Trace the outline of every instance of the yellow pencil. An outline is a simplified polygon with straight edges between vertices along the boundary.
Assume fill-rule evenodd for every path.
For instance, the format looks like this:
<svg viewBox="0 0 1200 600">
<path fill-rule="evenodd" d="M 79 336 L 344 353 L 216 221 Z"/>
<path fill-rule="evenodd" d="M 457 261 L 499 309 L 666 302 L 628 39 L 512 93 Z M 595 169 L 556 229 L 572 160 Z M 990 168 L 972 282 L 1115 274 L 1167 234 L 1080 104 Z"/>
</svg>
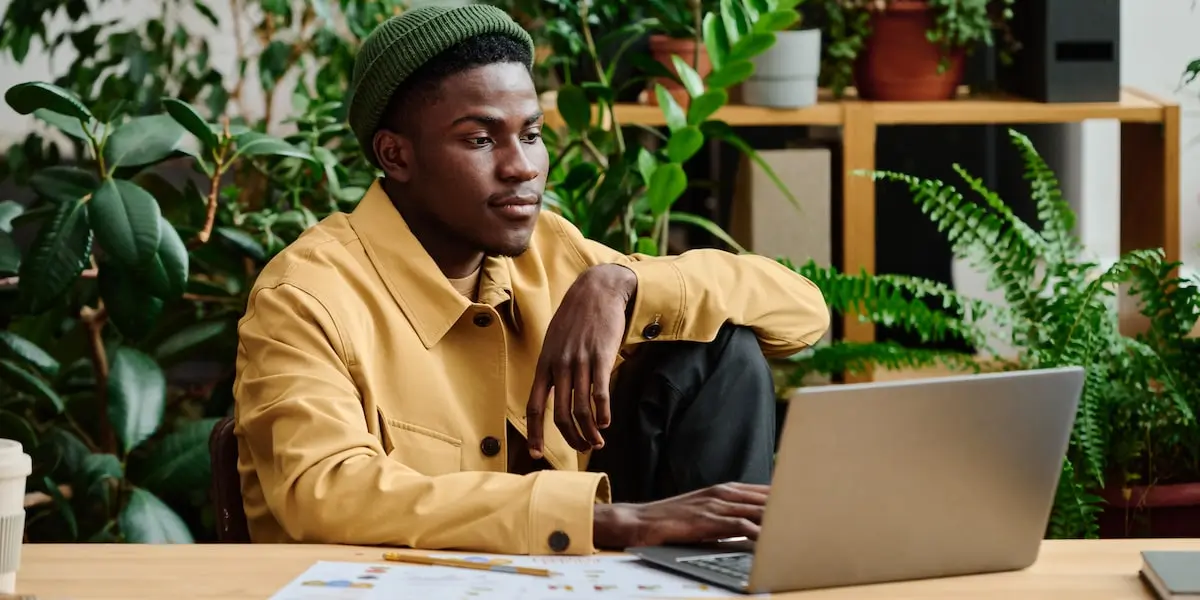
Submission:
<svg viewBox="0 0 1200 600">
<path fill-rule="evenodd" d="M 468 568 L 473 569 L 547 577 L 553 574 L 546 569 L 508 565 L 502 565 L 480 562 L 420 555 L 396 552 L 384 552 L 383 558 L 388 561 L 418 564 Z"/>
</svg>

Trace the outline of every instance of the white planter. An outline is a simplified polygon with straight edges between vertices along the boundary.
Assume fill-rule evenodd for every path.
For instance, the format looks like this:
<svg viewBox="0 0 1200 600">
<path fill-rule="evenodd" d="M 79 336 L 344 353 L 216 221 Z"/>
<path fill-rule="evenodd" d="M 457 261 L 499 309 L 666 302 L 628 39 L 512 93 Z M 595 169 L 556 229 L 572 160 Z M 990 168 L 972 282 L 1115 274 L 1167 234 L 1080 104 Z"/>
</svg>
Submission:
<svg viewBox="0 0 1200 600">
<path fill-rule="evenodd" d="M 819 29 L 777 31 L 775 44 L 765 52 L 754 58 L 755 74 L 742 84 L 742 103 L 749 105 L 783 108 L 797 108 L 817 104 L 817 83 L 820 70 L 821 42 L 821 33 Z"/>
</svg>

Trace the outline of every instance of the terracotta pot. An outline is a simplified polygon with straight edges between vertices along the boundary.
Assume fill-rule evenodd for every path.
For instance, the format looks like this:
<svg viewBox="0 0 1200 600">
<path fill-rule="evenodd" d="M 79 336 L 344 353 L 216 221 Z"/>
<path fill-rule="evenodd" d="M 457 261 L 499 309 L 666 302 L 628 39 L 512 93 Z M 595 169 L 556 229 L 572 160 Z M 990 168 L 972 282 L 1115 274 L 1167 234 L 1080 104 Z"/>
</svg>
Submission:
<svg viewBox="0 0 1200 600">
<path fill-rule="evenodd" d="M 672 73 L 677 75 L 671 56 L 678 55 L 687 64 L 697 71 L 702 78 L 707 76 L 711 71 L 712 67 L 705 47 L 700 45 L 699 65 L 696 60 L 696 52 L 697 44 L 696 40 L 675 38 L 660 34 L 650 35 L 649 45 L 651 54 L 654 59 L 667 67 Z M 669 79 L 661 78 L 656 78 L 648 85 L 646 97 L 648 103 L 652 105 L 658 105 L 657 97 L 654 91 L 654 83 L 660 83 L 668 90 L 679 104 L 685 108 L 689 105 L 690 98 L 686 90 L 681 84 Z"/>
<path fill-rule="evenodd" d="M 933 12 L 924 0 L 892 0 L 884 11 L 873 11 L 871 17 L 871 32 L 857 58 L 854 67 L 854 78 L 859 97 L 868 100 L 891 101 L 931 101 L 951 99 L 963 78 L 965 51 L 959 47 L 948 52 L 926 39 L 926 33 L 935 25 Z M 948 68 L 939 74 L 939 64 L 944 59 L 948 59 Z"/>
<path fill-rule="evenodd" d="M 1099 494 L 1106 502 L 1099 520 L 1101 538 L 1191 538 L 1200 537 L 1200 482 L 1165 485 L 1137 486 L 1128 489 L 1128 498 L 1121 488 L 1104 489 Z"/>
</svg>

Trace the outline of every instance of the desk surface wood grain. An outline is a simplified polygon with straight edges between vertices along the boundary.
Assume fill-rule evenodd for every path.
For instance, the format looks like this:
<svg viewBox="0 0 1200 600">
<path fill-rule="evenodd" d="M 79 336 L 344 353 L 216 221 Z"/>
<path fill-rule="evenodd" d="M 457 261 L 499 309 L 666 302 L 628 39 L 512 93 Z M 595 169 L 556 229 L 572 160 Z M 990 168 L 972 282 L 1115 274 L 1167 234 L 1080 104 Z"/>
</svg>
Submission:
<svg viewBox="0 0 1200 600">
<path fill-rule="evenodd" d="M 206 598 L 212 600 L 265 600 L 318 560 L 381 562 L 381 548 L 309 545 L 113 545 L 79 544 L 67 545 L 31 544 L 24 547 L 17 585 L 18 593 L 36 595 L 38 599 L 121 600 Z M 1187 540 L 1141 540 L 1045 541 L 1037 564 L 1023 571 L 875 585 L 776 595 L 782 599 L 809 600 L 843 599 L 932 600 L 956 598 L 1088 600 L 1153 599 L 1136 574 L 1142 565 L 1141 550 L 1200 550 L 1200 539 Z"/>
</svg>

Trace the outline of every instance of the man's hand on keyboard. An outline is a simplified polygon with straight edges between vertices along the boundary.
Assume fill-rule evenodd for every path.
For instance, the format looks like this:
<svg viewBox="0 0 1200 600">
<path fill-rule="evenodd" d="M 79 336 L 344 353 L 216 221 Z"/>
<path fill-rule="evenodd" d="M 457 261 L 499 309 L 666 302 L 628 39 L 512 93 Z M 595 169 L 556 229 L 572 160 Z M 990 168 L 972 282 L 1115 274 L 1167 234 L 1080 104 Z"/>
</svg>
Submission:
<svg viewBox="0 0 1200 600">
<path fill-rule="evenodd" d="M 643 504 L 597 505 L 595 510 L 594 537 L 596 546 L 602 548 L 622 548 L 636 546 L 704 542 L 727 538 L 743 536 L 753 540 L 757 538 L 770 486 L 735 483 L 729 483 L 703 489 L 659 501 Z"/>
</svg>

